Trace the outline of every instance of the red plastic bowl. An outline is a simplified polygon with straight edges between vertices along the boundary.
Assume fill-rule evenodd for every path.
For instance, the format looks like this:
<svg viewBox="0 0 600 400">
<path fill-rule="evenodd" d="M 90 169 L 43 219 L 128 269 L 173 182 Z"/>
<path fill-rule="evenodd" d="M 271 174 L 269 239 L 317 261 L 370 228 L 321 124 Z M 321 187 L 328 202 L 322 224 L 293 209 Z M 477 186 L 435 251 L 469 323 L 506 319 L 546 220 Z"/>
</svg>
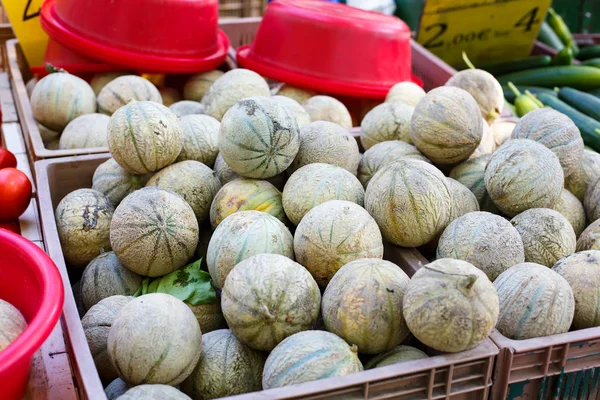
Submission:
<svg viewBox="0 0 600 400">
<path fill-rule="evenodd" d="M 33 243 L 22 237 L 4 229 L 0 229 L 0 298 L 7 301 L 20 310 L 29 325 L 18 338 L 0 353 L 0 397 L 4 400 L 21 399 L 26 389 L 32 357 L 48 337 L 58 322 L 63 307 L 64 293 L 63 284 L 58 269 L 48 255 Z"/>
<path fill-rule="evenodd" d="M 391 86 L 402 81 L 421 82 L 411 74 L 410 29 L 404 22 L 395 17 L 362 10 L 341 4 L 315 0 L 279 0 L 269 4 L 252 45 L 240 47 L 237 54 L 239 66 L 253 70 L 266 77 L 293 85 L 329 93 L 359 97 L 384 98 Z"/>
<path fill-rule="evenodd" d="M 225 60 L 229 46 L 229 41 L 226 35 L 218 29 L 218 0 L 129 0 L 125 1 L 105 0 L 47 0 L 42 7 L 40 16 L 42 27 L 53 39 L 75 51 L 108 64 L 151 72 L 197 72 L 216 68 Z"/>
</svg>

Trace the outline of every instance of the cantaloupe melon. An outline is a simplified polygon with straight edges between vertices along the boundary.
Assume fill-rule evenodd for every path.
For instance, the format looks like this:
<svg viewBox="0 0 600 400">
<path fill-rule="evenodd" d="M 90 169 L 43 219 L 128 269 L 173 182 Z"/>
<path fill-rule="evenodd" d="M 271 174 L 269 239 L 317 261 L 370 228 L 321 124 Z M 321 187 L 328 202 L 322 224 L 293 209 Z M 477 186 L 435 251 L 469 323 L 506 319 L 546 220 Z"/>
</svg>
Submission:
<svg viewBox="0 0 600 400">
<path fill-rule="evenodd" d="M 210 221 L 213 228 L 216 228 L 225 218 L 234 213 L 241 211 L 255 210 L 264 212 L 273 216 L 284 223 L 288 222 L 283 208 L 282 199 L 282 194 L 277 188 L 267 181 L 244 178 L 238 178 L 224 185 L 215 195 L 210 208 Z"/>
<path fill-rule="evenodd" d="M 551 108 L 541 108 L 528 113 L 520 119 L 513 131 L 511 137 L 514 139 L 528 139 L 533 140 L 543 145 L 552 151 L 558 158 L 563 169 L 564 176 L 568 177 L 575 173 L 580 164 L 583 153 L 583 141 L 579 130 L 570 118 L 563 114 Z"/>
<path fill-rule="evenodd" d="M 91 307 L 84 316 L 81 321 L 88 345 L 94 359 L 94 363 L 97 369 L 101 379 L 105 382 L 110 382 L 118 377 L 115 367 L 112 365 L 108 355 L 107 347 L 109 332 L 114 321 L 117 315 L 126 304 L 134 298 L 121 295 L 115 295 L 103 299 Z"/>
<path fill-rule="evenodd" d="M 125 75 L 114 79 L 104 86 L 98 95 L 97 101 L 98 107 L 98 112 L 109 115 L 110 116 L 123 106 L 127 105 L 131 100 L 142 101 L 148 101 L 157 103 L 162 105 L 162 98 L 160 92 L 152 82 L 142 77 L 134 75 Z"/>
<path fill-rule="evenodd" d="M 512 266 L 525 261 L 524 247 L 519 233 L 511 223 L 502 217 L 486 212 L 471 212 L 454 220 L 444 231 L 438 243 L 437 258 L 453 258 L 469 262 L 484 272 L 488 277 L 492 281 L 501 273 Z"/>
<path fill-rule="evenodd" d="M 245 177 L 262 179 L 272 177 L 282 172 L 292 163 L 300 145 L 300 135 L 298 125 L 290 111 L 276 102 L 266 97 L 253 97 L 242 100 L 229 109 L 223 117 L 220 130 L 218 144 L 222 156 L 232 170 Z"/>
<path fill-rule="evenodd" d="M 130 385 L 120 378 L 114 380 L 106 387 L 104 392 L 108 400 L 115 400 L 129 390 L 132 386 Z"/>
<path fill-rule="evenodd" d="M 111 118 L 108 127 L 108 145 L 112 156 L 124 169 L 133 174 L 144 174 L 157 171 L 173 163 L 179 155 L 183 146 L 183 128 L 175 115 L 165 106 L 149 101 L 133 101 L 119 109 Z"/>
<path fill-rule="evenodd" d="M 565 181 L 565 188 L 575 195 L 583 203 L 588 186 L 593 185 L 597 182 L 600 177 L 600 154 L 596 152 L 584 148 L 583 154 L 579 168 L 570 176 Z"/>
<path fill-rule="evenodd" d="M 62 132 L 69 122 L 81 115 L 93 113 L 96 111 L 96 97 L 90 85 L 82 79 L 65 72 L 56 72 L 50 74 L 43 78 L 36 84 L 31 96 L 30 102 L 34 118 L 37 122 L 54 131 L 58 132 Z"/>
<path fill-rule="evenodd" d="M 112 158 L 99 165 L 94 174 L 92 180 L 92 189 L 99 191 L 109 198 L 111 202 L 115 207 L 119 205 L 123 198 L 134 191 L 145 186 L 152 174 L 138 175 L 131 174 L 124 169 Z"/>
<path fill-rule="evenodd" d="M 474 348 L 487 338 L 495 326 L 498 318 L 498 296 L 492 283 L 483 272 L 468 262 L 446 258 L 442 258 L 420 268 L 413 276 L 404 295 L 403 304 L 404 317 L 410 330 L 423 344 L 443 352 L 458 352 Z"/>
<path fill-rule="evenodd" d="M 223 329 L 202 335 L 202 351 L 200 359 L 192 374 L 181 385 L 184 392 L 194 399 L 213 399 L 259 391 L 262 387 L 262 374 L 265 360 L 265 356 L 259 352 L 241 343 L 229 329 Z"/>
<path fill-rule="evenodd" d="M 222 328 L 225 324 L 224 316 L 223 316 L 220 302 L 218 301 L 213 303 L 193 305 L 188 302 L 184 302 L 193 312 L 198 322 L 202 332 L 207 333 Z"/>
<path fill-rule="evenodd" d="M 220 121 L 228 110 L 237 103 L 246 98 L 258 96 L 270 97 L 270 91 L 267 82 L 258 74 L 252 71 L 245 69 L 239 68 L 227 72 L 216 80 L 202 98 L 202 104 L 204 105 L 206 114 L 210 115 Z"/>
<path fill-rule="evenodd" d="M 214 173 L 214 171 L 201 162 L 190 160 L 186 160 L 173 164 L 163 169 L 152 176 L 148 181 L 146 186 L 155 186 L 161 188 L 170 190 L 182 197 L 191 207 L 197 219 L 199 224 L 208 219 L 211 205 L 213 199 L 221 187 L 220 182 Z"/>
<path fill-rule="evenodd" d="M 410 279 L 398 266 L 388 261 L 377 259 L 363 258 L 351 262 L 343 266 L 333 277 L 323 295 L 322 304 L 322 311 L 326 330 L 343 338 L 347 343 L 358 346 L 359 353 L 368 354 L 377 354 L 391 349 L 401 343 L 410 333 L 402 315 L 402 305 L 403 297 Z"/>
<path fill-rule="evenodd" d="M 217 120 L 209 116 L 203 115 L 188 115 L 179 119 L 183 129 L 183 147 L 176 161 L 195 160 L 203 163 L 212 168 L 219 152 L 218 143 L 220 124 Z"/>
<path fill-rule="evenodd" d="M 298 332 L 310 329 L 316 322 L 320 310 L 321 295 L 317 284 L 310 274 L 304 267 L 288 258 L 278 254 L 258 254 L 237 264 L 229 274 L 223 287 L 221 303 L 224 315 L 230 329 L 241 342 L 257 350 L 270 351 L 285 338 Z"/>
<path fill-rule="evenodd" d="M 13 342 L 17 339 L 22 332 L 27 328 L 27 324 L 19 310 L 7 301 L 0 299 L 0 353 Z"/>
<path fill-rule="evenodd" d="M 239 262 L 257 254 L 266 253 L 279 254 L 294 260 L 293 238 L 288 229 L 276 218 L 264 212 L 250 210 L 237 212 L 224 219 L 214 232 L 209 243 L 207 253 L 207 265 L 214 285 L 219 288 L 223 288 L 227 276 L 230 272 Z"/>
<path fill-rule="evenodd" d="M 351 346 L 334 334 L 322 331 L 308 331 L 298 333 L 286 339 L 275 348 L 266 360 L 262 382 L 263 388 L 268 389 L 341 376 L 362 371 L 363 367 L 356 353 L 356 346 Z"/>
<path fill-rule="evenodd" d="M 578 238 L 586 227 L 586 217 L 584 208 L 582 204 L 572 193 L 565 189 L 563 189 L 559 198 L 552 209 L 559 212 L 569 221 L 573 228 Z"/>
<path fill-rule="evenodd" d="M 300 129 L 300 140 L 299 149 L 295 158 L 289 168 L 287 172 L 291 174 L 298 169 L 306 165 L 314 163 L 323 163 L 335 165 L 344 168 L 356 176 L 360 158 L 360 154 L 357 142 L 347 130 L 333 123 L 325 121 L 317 121 L 309 124 Z"/>
<path fill-rule="evenodd" d="M 103 253 L 92 260 L 84 270 L 80 283 L 83 303 L 86 309 L 89 309 L 100 301 L 108 297 L 119 295 L 126 296 L 133 296 L 142 284 L 143 277 L 129 270 L 123 266 L 113 251 Z"/>
<path fill-rule="evenodd" d="M 183 198 L 171 191 L 155 187 L 147 187 L 136 191 L 125 198 L 117 208 L 114 216 L 110 225 L 110 242 L 115 253 L 123 264 L 129 269 L 141 275 L 153 277 L 165 275 L 185 265 L 194 253 L 198 240 L 198 224 L 193 209 L 187 204 Z"/>
<path fill-rule="evenodd" d="M 97 97 L 102 89 L 110 82 L 117 78 L 122 76 L 129 75 L 127 72 L 105 72 L 101 73 L 96 73 L 89 83 L 94 92 Z"/>
<path fill-rule="evenodd" d="M 31 98 L 33 91 L 39 80 L 34 76 L 26 82 L 25 86 L 27 93 L 28 98 Z"/>
<path fill-rule="evenodd" d="M 488 193 L 493 202 L 502 212 L 511 217 L 531 208 L 552 208 L 560 196 L 564 185 L 564 175 L 558 159 L 554 153 L 541 144 L 528 139 L 512 139 L 493 153 L 485 171 L 485 185 Z"/>
<path fill-rule="evenodd" d="M 451 205 L 451 213 L 450 222 L 468 213 L 480 211 L 479 205 L 476 197 L 468 188 L 452 178 L 447 178 L 448 185 L 450 190 L 452 200 Z"/>
<path fill-rule="evenodd" d="M 179 101 L 170 105 L 169 109 L 179 118 L 190 115 L 200 115 L 205 114 L 205 110 L 203 105 L 201 103 L 194 101 L 182 100 L 184 101 Z"/>
<path fill-rule="evenodd" d="M 190 375 L 199 359 L 202 348 L 202 334 L 198 323 L 191 310 L 180 300 L 170 295 L 162 293 L 152 293 L 137 298 L 126 304 L 117 315 L 113 322 L 109 332 L 107 346 L 110 360 L 120 377 L 129 383 L 135 385 L 150 383 L 177 385 Z"/>
<path fill-rule="evenodd" d="M 492 155 L 488 154 L 462 162 L 451 170 L 449 176 L 462 184 L 470 190 L 474 194 L 478 201 L 481 210 L 490 212 L 496 214 L 501 213 L 492 201 L 485 186 L 485 169 Z"/>
<path fill-rule="evenodd" d="M 92 189 L 78 189 L 65 196 L 58 205 L 55 211 L 56 224 L 64 256 L 67 263 L 76 268 L 84 268 L 90 261 L 103 252 L 112 250 L 109 237 L 110 224 L 115 210 L 109 199 L 101 193 Z"/>
<path fill-rule="evenodd" d="M 205 72 L 191 76 L 186 83 L 183 90 L 184 99 L 200 102 L 204 96 L 217 79 L 224 75 L 224 72 L 219 70 L 213 70 L 211 71 Z"/>
<path fill-rule="evenodd" d="M 481 142 L 483 130 L 483 123 L 477 103 L 470 94 L 461 89 L 453 87 L 440 87 L 430 91 L 416 106 L 411 123 L 410 136 L 413 143 L 425 156 L 435 163 L 445 165 L 454 164 L 466 160 L 475 150 Z"/>
<path fill-rule="evenodd" d="M 234 171 L 233 171 L 229 165 L 225 161 L 220 153 L 217 156 L 213 169 L 215 170 L 217 176 L 223 185 L 224 185 L 234 180 L 243 177 Z M 286 181 L 286 176 L 285 172 L 284 172 L 271 178 L 268 178 L 265 180 L 272 184 L 279 190 L 283 190 L 284 185 Z"/>
<path fill-rule="evenodd" d="M 496 121 L 490 126 L 492 131 L 496 148 L 500 147 L 503 144 L 510 139 L 513 131 L 517 124 L 512 120 L 507 120 L 501 119 Z"/>
<path fill-rule="evenodd" d="M 58 143 L 60 139 L 61 132 L 56 132 L 46 127 L 41 124 L 36 122 L 36 124 L 40 133 L 40 135 L 45 146 L 48 147 L 47 145 L 55 141 Z"/>
<path fill-rule="evenodd" d="M 362 206 L 364 199 L 364 189 L 356 177 L 348 171 L 335 165 L 320 163 L 312 163 L 300 168 L 290 176 L 284 188 L 282 197 L 283 207 L 287 216 L 294 225 L 298 225 L 306 213 L 315 207 L 329 200 L 343 200 L 350 201 Z"/>
<path fill-rule="evenodd" d="M 348 129 L 352 128 L 352 118 L 346 106 L 341 102 L 333 97 L 321 95 L 317 95 L 312 97 L 305 101 L 302 105 L 310 117 L 312 122 L 321 121 L 325 121 L 337 124 L 343 128 Z"/>
<path fill-rule="evenodd" d="M 445 86 L 455 87 L 460 88 L 468 92 L 475 100 L 481 112 L 482 117 L 487 121 L 491 123 L 499 117 L 504 106 L 504 97 L 503 90 L 500 84 L 493 75 L 486 71 L 478 69 L 466 69 L 456 73 L 446 82 Z"/>
<path fill-rule="evenodd" d="M 279 89 L 276 94 L 279 96 L 284 96 L 292 99 L 301 104 L 305 102 L 310 98 L 317 95 L 317 92 L 284 84 Z"/>
<path fill-rule="evenodd" d="M 409 247 L 421 246 L 429 242 L 442 232 L 449 222 L 452 215 L 452 196 L 446 177 L 435 167 L 423 161 L 410 159 L 401 159 L 382 168 L 371 180 L 366 190 L 365 197 L 365 208 L 377 222 L 386 241 L 400 246 Z"/>
<path fill-rule="evenodd" d="M 497 329 L 506 337 L 517 340 L 521 340 L 558 334 L 567 332 L 573 320 L 575 303 L 572 290 L 567 281 L 553 270 L 542 265 L 527 262 L 513 266 L 501 274 L 494 282 L 500 302 L 500 312 L 497 325 Z"/>
<path fill-rule="evenodd" d="M 552 269 L 564 278 L 569 284 L 573 291 L 575 303 L 575 308 L 573 321 L 571 326 L 573 330 L 583 329 L 600 326 L 600 311 L 598 307 L 600 299 L 600 251 L 596 250 L 590 250 L 570 255 L 560 260 L 554 265 Z"/>
<path fill-rule="evenodd" d="M 428 355 L 419 349 L 410 346 L 400 345 L 375 357 L 365 364 L 365 369 L 373 369 L 405 362 L 428 358 Z"/>
<path fill-rule="evenodd" d="M 412 82 L 401 82 L 394 85 L 389 91 L 386 97 L 385 101 L 393 103 L 403 103 L 413 107 L 415 107 L 422 98 L 425 97 L 426 93 L 420 86 Z"/>
<path fill-rule="evenodd" d="M 550 209 L 534 208 L 523 212 L 515 217 L 510 221 L 520 234 L 523 242 L 526 262 L 535 263 L 551 267 L 560 259 L 569 255 L 576 251 L 576 236 L 573 228 L 567 219 L 558 212 Z"/>
<path fill-rule="evenodd" d="M 596 220 L 589 225 L 582 233 L 579 237 L 577 241 L 576 251 L 579 252 L 587 250 L 600 250 L 600 220 Z"/>
<path fill-rule="evenodd" d="M 45 144 L 45 148 L 48 150 L 58 150 L 59 146 L 59 140 L 57 139 Z"/>
<path fill-rule="evenodd" d="M 496 148 L 495 140 L 491 126 L 484 120 L 482 124 L 483 126 L 482 137 L 481 141 L 478 146 L 475 150 L 469 157 L 469 159 L 479 158 L 480 156 L 490 154 L 494 152 Z"/>
<path fill-rule="evenodd" d="M 79 116 L 70 122 L 65 128 L 60 137 L 58 149 L 79 149 L 84 148 L 107 147 L 108 143 L 107 134 L 108 136 L 108 126 L 110 118 L 103 114 L 94 113 Z"/>
<path fill-rule="evenodd" d="M 588 220 L 594 221 L 600 218 L 600 183 L 599 185 L 600 179 L 594 183 L 590 183 L 586 191 L 583 204 Z"/>
<path fill-rule="evenodd" d="M 120 400 L 147 400 L 151 399 L 170 400 L 191 400 L 189 397 L 177 389 L 169 385 L 153 384 L 145 384 L 144 385 L 134 386 L 117 399 Z"/>
<path fill-rule="evenodd" d="M 411 119 L 414 111 L 414 107 L 401 103 L 386 102 L 377 106 L 367 113 L 361 122 L 360 137 L 363 147 L 367 150 L 379 143 L 394 140 L 400 140 L 412 144 L 410 136 Z"/>
<path fill-rule="evenodd" d="M 430 161 L 425 157 L 412 145 L 400 140 L 391 140 L 375 144 L 364 153 L 359 164 L 357 176 L 365 188 L 373 176 L 382 168 L 388 164 L 403 158 L 410 158 L 428 162 Z"/>
<path fill-rule="evenodd" d="M 294 238 L 294 251 L 297 261 L 307 268 L 321 287 L 325 287 L 342 266 L 352 261 L 362 258 L 383 258 L 383 243 L 381 233 L 376 222 L 365 209 L 352 202 L 341 200 L 330 200 L 311 209 L 298 224 Z"/>
<path fill-rule="evenodd" d="M 303 127 L 311 122 L 311 118 L 304 108 L 296 101 L 289 97 L 276 95 L 271 98 L 289 110 L 297 121 L 299 128 Z"/>
<path fill-rule="evenodd" d="M 181 101 L 181 97 L 179 93 L 176 89 L 169 87 L 162 87 L 158 89 L 161 96 L 163 105 L 169 107 L 177 102 Z"/>
</svg>

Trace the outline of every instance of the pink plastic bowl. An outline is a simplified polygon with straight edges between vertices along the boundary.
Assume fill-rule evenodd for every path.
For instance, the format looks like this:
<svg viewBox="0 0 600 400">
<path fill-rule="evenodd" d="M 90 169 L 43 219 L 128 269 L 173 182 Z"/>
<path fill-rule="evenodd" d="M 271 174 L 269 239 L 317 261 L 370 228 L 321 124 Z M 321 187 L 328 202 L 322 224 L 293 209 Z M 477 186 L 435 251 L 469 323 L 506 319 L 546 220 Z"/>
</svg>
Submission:
<svg viewBox="0 0 600 400">
<path fill-rule="evenodd" d="M 398 18 L 355 8 L 340 4 L 316 0 L 279 0 L 269 4 L 252 45 L 240 47 L 236 56 L 240 66 L 253 70 L 266 77 L 297 86 L 340 95 L 375 98 L 384 98 L 391 86 L 402 81 L 421 82 L 411 74 L 411 64 L 410 31 L 408 26 Z"/>
<path fill-rule="evenodd" d="M 57 268 L 49 256 L 33 243 L 22 237 L 4 229 L 0 229 L 0 298 L 7 301 L 20 310 L 29 325 L 18 338 L 0 353 L 0 397 L 4 400 L 21 399 L 25 392 L 29 376 L 30 366 L 34 353 L 39 349 L 53 330 L 57 323 L 63 307 L 64 291 L 62 280 Z"/>
</svg>

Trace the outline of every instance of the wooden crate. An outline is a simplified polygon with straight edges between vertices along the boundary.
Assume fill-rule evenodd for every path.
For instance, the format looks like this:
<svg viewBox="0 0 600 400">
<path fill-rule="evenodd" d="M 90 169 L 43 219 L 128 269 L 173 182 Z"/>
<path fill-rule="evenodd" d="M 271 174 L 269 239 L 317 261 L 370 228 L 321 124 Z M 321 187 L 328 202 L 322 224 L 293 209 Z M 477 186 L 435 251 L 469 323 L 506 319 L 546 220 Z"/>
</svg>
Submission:
<svg viewBox="0 0 600 400">
<path fill-rule="evenodd" d="M 267 4 L 267 0 L 219 0 L 219 18 L 239 18 L 258 17 L 262 16 Z"/>
</svg>

